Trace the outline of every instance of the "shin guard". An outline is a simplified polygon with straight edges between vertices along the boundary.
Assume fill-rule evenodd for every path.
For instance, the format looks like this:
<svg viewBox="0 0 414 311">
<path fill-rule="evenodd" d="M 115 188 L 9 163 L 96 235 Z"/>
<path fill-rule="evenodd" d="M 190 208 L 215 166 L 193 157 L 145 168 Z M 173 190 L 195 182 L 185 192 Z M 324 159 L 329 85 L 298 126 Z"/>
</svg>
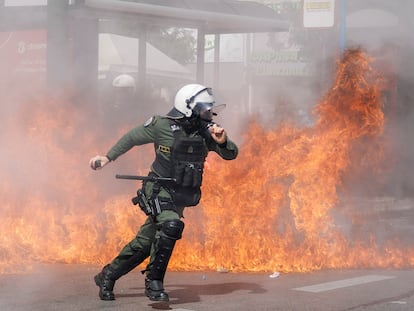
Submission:
<svg viewBox="0 0 414 311">
<path fill-rule="evenodd" d="M 177 219 L 164 222 L 160 233 L 160 237 L 157 242 L 157 248 L 154 261 L 148 274 L 147 273 L 146 286 L 146 295 L 152 300 L 159 300 L 168 301 L 168 295 L 164 292 L 163 283 L 164 278 L 170 258 L 172 254 L 176 241 L 176 240 L 180 239 L 184 228 L 184 223 Z"/>
</svg>

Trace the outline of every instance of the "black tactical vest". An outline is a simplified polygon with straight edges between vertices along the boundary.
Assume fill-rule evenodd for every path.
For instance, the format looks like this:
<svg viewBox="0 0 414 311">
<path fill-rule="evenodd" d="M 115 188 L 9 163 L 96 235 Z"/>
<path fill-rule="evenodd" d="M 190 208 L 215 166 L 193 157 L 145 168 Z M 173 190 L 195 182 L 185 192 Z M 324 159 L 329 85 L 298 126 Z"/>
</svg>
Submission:
<svg viewBox="0 0 414 311">
<path fill-rule="evenodd" d="M 162 174 L 162 175 L 174 178 L 177 186 L 195 188 L 201 187 L 204 164 L 208 151 L 205 145 L 203 136 L 197 135 L 191 136 L 186 134 L 176 122 L 170 119 L 170 126 L 174 136 L 174 142 L 170 151 L 170 159 L 169 161 L 158 154 L 155 161 L 153 164 L 154 170 Z M 169 147 L 157 146 L 157 149 L 161 150 Z"/>
</svg>

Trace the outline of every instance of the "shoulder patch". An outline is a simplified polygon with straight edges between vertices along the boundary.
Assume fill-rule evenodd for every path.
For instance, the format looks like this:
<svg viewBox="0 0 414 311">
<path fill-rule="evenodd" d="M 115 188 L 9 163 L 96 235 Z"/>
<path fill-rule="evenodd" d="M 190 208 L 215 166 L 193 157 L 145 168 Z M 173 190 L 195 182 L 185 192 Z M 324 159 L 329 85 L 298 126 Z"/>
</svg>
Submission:
<svg viewBox="0 0 414 311">
<path fill-rule="evenodd" d="M 147 127 L 152 124 L 152 125 L 156 123 L 156 118 L 154 116 L 150 117 L 144 124 L 144 127 Z"/>
<path fill-rule="evenodd" d="M 178 131 L 180 130 L 180 126 L 176 124 L 171 124 L 170 127 L 173 132 Z"/>
</svg>

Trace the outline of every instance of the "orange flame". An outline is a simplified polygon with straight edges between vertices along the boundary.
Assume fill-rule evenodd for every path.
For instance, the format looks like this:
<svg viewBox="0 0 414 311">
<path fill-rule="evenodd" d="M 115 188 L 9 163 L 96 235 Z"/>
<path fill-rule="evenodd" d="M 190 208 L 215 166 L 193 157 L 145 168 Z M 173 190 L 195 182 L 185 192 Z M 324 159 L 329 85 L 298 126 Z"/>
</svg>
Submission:
<svg viewBox="0 0 414 311">
<path fill-rule="evenodd" d="M 336 221 L 335 212 L 348 217 L 351 226 L 361 221 L 342 204 L 338 194 L 345 188 L 342 180 L 352 172 L 380 166 L 382 162 L 381 141 L 384 119 L 381 107 L 381 81 L 371 67 L 371 61 L 363 52 L 356 50 L 347 52 L 339 63 L 335 83 L 315 109 L 316 125 L 311 128 L 298 128 L 291 124 L 284 124 L 277 128 L 268 130 L 252 120 L 245 134 L 239 157 L 234 161 L 223 161 L 213 154 L 209 156 L 203 187 L 204 195 L 200 206 L 187 209 L 185 219 L 187 224 L 183 239 L 178 242 L 170 266 L 171 270 L 214 270 L 223 268 L 233 271 L 308 271 L 325 268 L 414 266 L 413 251 L 395 240 L 379 243 L 374 233 L 360 237 L 350 237 Z M 99 172 L 92 172 L 87 165 L 90 156 L 107 149 L 116 137 L 99 135 L 99 125 L 91 124 L 91 115 L 74 104 L 66 103 L 58 98 L 36 99 L 21 107 L 16 117 L 5 121 L 0 138 L 5 145 L 2 163 L 2 179 L 0 191 L 2 197 L 0 237 L 0 273 L 24 271 L 34 262 L 51 262 L 102 264 L 111 260 L 126 242 L 134 236 L 144 217 L 137 208 L 131 207 L 130 198 L 138 185 L 113 180 L 115 171 L 128 162 L 128 158 Z M 149 148 L 140 148 L 138 152 L 142 167 L 133 169 L 145 174 L 152 157 Z M 362 158 L 367 159 L 363 166 L 352 161 Z"/>
<path fill-rule="evenodd" d="M 401 250 L 395 240 L 379 244 L 373 234 L 358 240 L 350 239 L 334 219 L 334 211 L 340 208 L 339 194 L 344 176 L 348 169 L 359 167 L 351 162 L 354 153 L 358 152 L 360 157 L 369 158 L 371 165 L 381 164 L 381 153 L 367 147 L 364 154 L 355 147 L 362 141 L 369 146 L 380 140 L 384 122 L 381 94 L 382 80 L 370 66 L 371 59 L 360 50 L 350 50 L 338 64 L 335 83 L 314 111 L 318 118 L 314 128 L 299 128 L 285 124 L 274 130 L 266 130 L 253 121 L 245 135 L 245 140 L 238 159 L 229 163 L 214 160 L 214 170 L 207 171 L 204 186 L 203 211 L 194 211 L 194 218 L 202 217 L 202 229 L 186 236 L 177 250 L 178 255 L 173 260 L 178 269 L 216 269 L 222 267 L 234 271 L 308 271 L 325 268 L 409 266 L 413 264 L 413 250 Z"/>
</svg>

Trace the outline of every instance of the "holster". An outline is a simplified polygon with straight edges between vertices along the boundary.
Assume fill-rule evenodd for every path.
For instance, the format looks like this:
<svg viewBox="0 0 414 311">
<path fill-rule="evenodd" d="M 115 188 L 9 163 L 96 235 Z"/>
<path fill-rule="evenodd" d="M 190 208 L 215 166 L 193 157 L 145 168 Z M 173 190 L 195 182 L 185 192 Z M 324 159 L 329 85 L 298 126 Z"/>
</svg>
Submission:
<svg viewBox="0 0 414 311">
<path fill-rule="evenodd" d="M 137 190 L 137 196 L 133 198 L 132 197 L 132 202 L 135 206 L 136 205 L 138 204 L 142 211 L 148 216 L 153 214 L 152 207 L 151 209 L 150 203 L 147 199 L 142 189 L 138 189 L 140 190 Z"/>
<path fill-rule="evenodd" d="M 139 205 L 141 209 L 147 216 L 151 216 L 155 217 L 160 214 L 163 209 L 171 209 L 172 204 L 171 200 L 160 200 L 159 196 L 158 196 L 161 189 L 160 183 L 155 182 L 152 190 L 152 194 L 150 198 L 147 198 L 145 194 L 143 189 L 137 190 L 137 196 L 131 199 L 134 205 Z"/>
</svg>

